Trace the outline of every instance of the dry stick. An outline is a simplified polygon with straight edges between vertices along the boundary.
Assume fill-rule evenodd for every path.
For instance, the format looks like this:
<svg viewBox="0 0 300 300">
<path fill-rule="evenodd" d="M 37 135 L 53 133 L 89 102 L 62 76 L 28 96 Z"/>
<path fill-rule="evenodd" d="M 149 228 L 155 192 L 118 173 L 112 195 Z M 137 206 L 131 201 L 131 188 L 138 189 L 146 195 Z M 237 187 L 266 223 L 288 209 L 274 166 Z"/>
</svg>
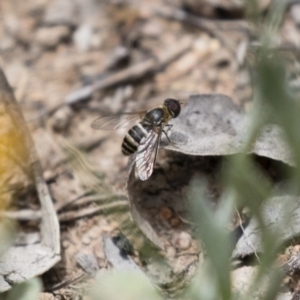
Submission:
<svg viewBox="0 0 300 300">
<path fill-rule="evenodd" d="M 59 225 L 52 201 L 46 182 L 44 181 L 42 168 L 35 149 L 33 141 L 27 128 L 26 123 L 11 89 L 2 70 L 0 68 L 0 100 L 5 104 L 5 108 L 11 119 L 17 131 L 20 132 L 20 138 L 24 143 L 24 147 L 25 151 L 28 151 L 29 161 L 33 178 L 35 182 L 37 191 L 41 204 L 41 212 L 43 217 L 43 221 L 41 225 L 42 241 L 43 245 L 52 249 L 55 255 L 60 255 L 60 242 Z"/>
<path fill-rule="evenodd" d="M 106 210 L 119 207 L 127 207 L 128 203 L 125 201 L 116 201 L 109 204 L 100 205 L 93 207 L 86 208 L 79 211 L 73 212 L 68 212 L 60 214 L 59 217 L 60 222 L 67 222 L 71 221 L 75 219 L 91 216 L 103 211 Z"/>
<path fill-rule="evenodd" d="M 250 32 L 250 28 L 247 22 L 243 20 L 229 21 L 223 21 L 211 20 L 204 18 L 192 15 L 182 10 L 169 8 L 161 8 L 155 10 L 155 13 L 160 16 L 169 19 L 174 20 L 195 26 L 207 32 L 211 35 L 217 38 L 222 44 L 226 46 L 234 53 L 236 52 L 236 48 L 229 40 L 224 37 L 224 31 L 238 31 L 243 32 L 249 34 Z"/>
<path fill-rule="evenodd" d="M 260 264 L 261 264 L 260 258 L 259 257 L 253 245 L 250 241 L 248 241 L 245 234 L 245 230 L 242 224 L 242 220 L 239 212 L 236 206 L 235 205 L 235 209 L 239 220 L 239 225 L 242 230 L 243 233 L 245 237 L 246 242 L 251 248 L 252 249 L 255 256 Z"/>
<path fill-rule="evenodd" d="M 86 195 L 80 196 L 76 198 L 70 199 L 65 202 L 61 203 L 57 203 L 55 206 L 56 211 L 59 212 L 65 209 L 70 206 L 73 208 L 75 206 L 79 207 L 78 206 L 95 202 L 100 201 L 104 202 L 105 201 L 112 197 L 106 196 L 101 196 L 97 194 L 95 195 Z"/>
<path fill-rule="evenodd" d="M 94 92 L 120 84 L 126 82 L 130 82 L 156 72 L 165 67 L 181 55 L 192 47 L 192 40 L 188 38 L 184 38 L 168 49 L 163 53 L 156 58 L 151 58 L 132 66 L 108 76 L 106 78 L 99 80 L 92 84 L 84 87 L 78 90 L 67 95 L 62 103 L 52 109 L 49 113 L 54 113 L 56 110 L 65 105 L 70 105 L 81 101 L 91 96 Z"/>
<path fill-rule="evenodd" d="M 33 221 L 40 220 L 42 216 L 42 215 L 40 210 L 36 211 L 28 209 L 22 209 L 24 210 L 12 211 L 7 211 L 1 212 L 1 216 L 12 219 L 22 221 Z"/>
<path fill-rule="evenodd" d="M 108 135 L 106 136 L 100 136 L 102 137 L 96 136 L 91 136 L 83 137 L 82 136 L 81 141 L 75 142 L 74 145 L 75 147 L 85 151 L 90 151 L 98 146 L 102 143 L 107 139 Z"/>
<path fill-rule="evenodd" d="M 106 203 L 105 201 L 113 199 L 116 199 L 126 201 L 127 197 L 123 195 L 119 195 L 105 196 L 107 195 L 102 196 L 97 194 L 93 195 L 75 198 L 68 201 L 55 206 L 57 212 L 58 211 L 59 212 L 64 209 L 68 206 L 71 206 L 73 209 L 76 205 L 77 207 L 79 206 L 97 202 L 102 202 L 103 204 Z"/>
<path fill-rule="evenodd" d="M 159 16 L 166 18 L 175 20 L 193 25 L 205 30 L 214 36 L 218 30 L 221 36 L 220 31 L 240 31 L 248 33 L 250 30 L 250 28 L 247 21 L 243 20 L 244 19 L 230 21 L 226 20 L 214 20 L 201 17 L 193 15 L 188 13 L 183 10 L 170 8 L 168 7 L 162 7 L 164 8 L 155 9 L 154 12 Z"/>
<path fill-rule="evenodd" d="M 300 269 L 300 254 L 298 254 L 290 259 L 286 262 L 284 263 L 280 266 L 280 270 L 281 270 L 285 273 L 291 273 L 295 271 Z"/>
<path fill-rule="evenodd" d="M 123 207 L 128 206 L 128 205 L 127 201 L 116 201 L 109 204 L 100 205 L 79 210 L 80 211 L 71 211 L 63 213 L 59 213 L 59 214 L 58 218 L 60 222 L 66 222 L 85 217 L 91 216 L 104 211 L 105 210 L 125 206 Z M 36 221 L 40 220 L 42 216 L 41 211 L 27 210 L 20 210 L 18 211 L 10 211 L 2 212 L 1 215 L 7 217 L 11 219 L 15 219 L 25 221 Z"/>
<path fill-rule="evenodd" d="M 74 278 L 72 279 L 68 279 L 64 281 L 54 285 L 50 288 L 46 288 L 45 291 L 48 292 L 53 292 L 60 289 L 71 285 L 89 278 L 89 276 L 85 273 L 82 272 Z"/>
</svg>

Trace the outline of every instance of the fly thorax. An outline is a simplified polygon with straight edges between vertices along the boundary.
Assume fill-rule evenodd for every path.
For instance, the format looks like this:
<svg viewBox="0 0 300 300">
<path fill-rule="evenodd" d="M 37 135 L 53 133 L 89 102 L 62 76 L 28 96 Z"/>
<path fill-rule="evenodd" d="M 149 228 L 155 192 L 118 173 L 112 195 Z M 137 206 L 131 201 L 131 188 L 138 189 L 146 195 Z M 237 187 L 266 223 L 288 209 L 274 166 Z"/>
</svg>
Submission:
<svg viewBox="0 0 300 300">
<path fill-rule="evenodd" d="M 161 108 L 156 108 L 147 112 L 144 118 L 144 124 L 148 124 L 150 126 L 157 126 L 161 124 L 164 119 L 164 110 Z"/>
</svg>

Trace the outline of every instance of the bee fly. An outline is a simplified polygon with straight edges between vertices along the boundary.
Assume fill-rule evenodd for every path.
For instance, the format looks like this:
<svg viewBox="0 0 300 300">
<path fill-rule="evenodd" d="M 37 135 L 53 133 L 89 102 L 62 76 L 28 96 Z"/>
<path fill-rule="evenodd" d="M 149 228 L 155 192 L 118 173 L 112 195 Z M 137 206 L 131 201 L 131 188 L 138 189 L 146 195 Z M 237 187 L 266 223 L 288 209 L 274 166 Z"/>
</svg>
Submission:
<svg viewBox="0 0 300 300">
<path fill-rule="evenodd" d="M 169 141 L 170 141 L 164 128 L 167 127 L 169 130 L 172 126 L 167 123 L 173 118 L 176 118 L 180 113 L 181 109 L 181 105 L 179 101 L 174 99 L 166 99 L 163 104 L 158 107 L 148 111 L 144 112 L 124 113 L 112 115 L 102 116 L 92 122 L 91 127 L 95 129 L 110 130 L 114 130 L 125 127 L 135 121 L 137 123 L 128 132 L 123 139 L 122 148 L 122 153 L 127 156 L 136 153 L 135 166 L 136 175 L 143 181 L 148 179 L 152 174 L 158 151 L 162 133 L 164 133 Z"/>
</svg>

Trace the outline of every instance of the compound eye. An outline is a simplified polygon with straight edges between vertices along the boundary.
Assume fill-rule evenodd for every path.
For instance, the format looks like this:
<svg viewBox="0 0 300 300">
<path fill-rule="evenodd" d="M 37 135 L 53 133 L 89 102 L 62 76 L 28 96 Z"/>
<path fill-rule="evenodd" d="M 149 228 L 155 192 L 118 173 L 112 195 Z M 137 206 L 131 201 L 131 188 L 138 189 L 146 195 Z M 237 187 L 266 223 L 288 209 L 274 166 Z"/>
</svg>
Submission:
<svg viewBox="0 0 300 300">
<path fill-rule="evenodd" d="M 164 101 L 164 104 L 169 110 L 172 115 L 173 118 L 175 118 L 179 115 L 181 110 L 181 106 L 178 100 L 169 98 Z"/>
</svg>

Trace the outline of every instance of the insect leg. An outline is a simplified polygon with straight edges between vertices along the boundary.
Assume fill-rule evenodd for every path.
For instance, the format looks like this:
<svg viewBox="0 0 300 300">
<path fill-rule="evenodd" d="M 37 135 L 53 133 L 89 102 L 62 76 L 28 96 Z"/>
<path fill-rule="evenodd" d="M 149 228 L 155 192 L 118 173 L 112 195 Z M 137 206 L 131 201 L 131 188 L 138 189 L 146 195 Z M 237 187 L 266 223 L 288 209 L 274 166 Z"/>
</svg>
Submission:
<svg viewBox="0 0 300 300">
<path fill-rule="evenodd" d="M 172 144 L 172 143 L 167 134 L 167 131 L 163 130 L 162 131 L 166 137 L 169 143 Z"/>
<path fill-rule="evenodd" d="M 173 126 L 172 124 L 168 124 L 164 126 L 167 127 L 167 130 L 165 130 L 163 129 L 162 131 L 166 137 L 168 141 L 173 147 L 177 148 L 175 144 L 171 141 L 167 133 L 169 132 L 169 131 Z"/>
<path fill-rule="evenodd" d="M 164 126 L 167 127 L 168 127 L 166 131 L 166 133 L 170 131 L 169 130 L 174 126 L 172 124 L 168 124 Z"/>
</svg>

